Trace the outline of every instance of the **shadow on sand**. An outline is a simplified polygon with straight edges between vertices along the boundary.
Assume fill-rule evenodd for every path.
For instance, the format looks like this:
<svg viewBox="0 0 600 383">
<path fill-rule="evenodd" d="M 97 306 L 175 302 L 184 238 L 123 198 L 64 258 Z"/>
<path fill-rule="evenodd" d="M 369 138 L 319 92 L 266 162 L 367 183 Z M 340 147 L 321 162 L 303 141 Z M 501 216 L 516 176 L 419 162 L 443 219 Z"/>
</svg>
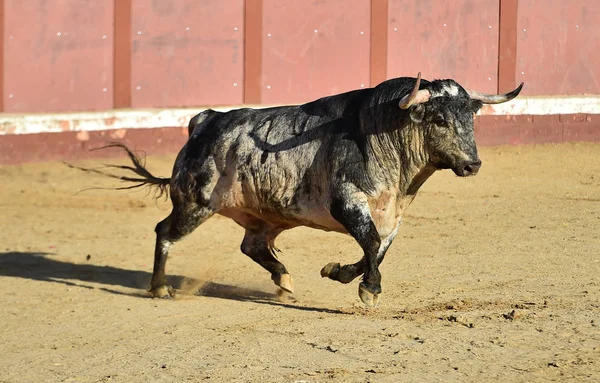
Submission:
<svg viewBox="0 0 600 383">
<path fill-rule="evenodd" d="M 111 293 L 139 297 L 150 297 L 146 290 L 151 278 L 151 274 L 144 271 L 124 269 L 110 266 L 71 263 L 52 259 L 52 253 L 38 252 L 5 252 L 0 254 L 0 276 L 22 278 L 40 281 L 51 282 L 91 289 L 96 287 L 78 283 L 75 281 L 96 283 L 109 286 L 98 288 L 104 291 Z M 276 294 L 235 286 L 211 282 L 204 282 L 178 275 L 174 275 L 167 278 L 170 285 L 177 289 L 186 288 L 190 286 L 199 286 L 194 295 L 223 299 L 252 302 L 301 310 L 339 314 L 346 314 L 342 311 L 315 307 L 304 306 L 282 302 Z M 144 289 L 141 293 L 128 293 L 110 288 L 110 286 L 119 286 L 134 289 Z"/>
</svg>

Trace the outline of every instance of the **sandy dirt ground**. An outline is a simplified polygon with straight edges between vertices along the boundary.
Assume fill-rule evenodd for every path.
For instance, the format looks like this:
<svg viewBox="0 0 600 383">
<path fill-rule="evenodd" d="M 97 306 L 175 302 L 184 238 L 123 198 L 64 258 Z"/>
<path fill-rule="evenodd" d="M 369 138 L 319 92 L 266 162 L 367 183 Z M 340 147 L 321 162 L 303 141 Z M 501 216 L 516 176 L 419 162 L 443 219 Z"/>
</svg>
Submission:
<svg viewBox="0 0 600 383">
<path fill-rule="evenodd" d="M 282 259 L 296 280 L 296 301 L 280 301 L 268 274 L 238 250 L 244 231 L 227 218 L 214 217 L 173 248 L 166 269 L 179 292 L 175 301 L 149 299 L 146 291 L 151 275 L 155 224 L 169 213 L 169 202 L 156 202 L 144 192 L 95 190 L 74 194 L 86 186 L 115 186 L 113 181 L 50 163 L 0 167 L 0 288 L 1 350 L 0 382 L 381 382 L 450 381 L 473 382 L 600 381 L 600 144 L 568 144 L 553 146 L 482 148 L 482 171 L 474 178 L 460 179 L 449 171 L 437 173 L 426 183 L 405 216 L 402 227 L 383 264 L 382 303 L 376 310 L 365 310 L 357 297 L 358 280 L 346 286 L 320 277 L 320 268 L 330 261 L 355 262 L 362 252 L 349 236 L 300 228 L 283 233 L 278 240 Z M 148 158 L 149 169 L 160 175 L 169 176 L 174 156 Z M 85 165 L 97 165 L 101 162 L 79 162 Z"/>
</svg>

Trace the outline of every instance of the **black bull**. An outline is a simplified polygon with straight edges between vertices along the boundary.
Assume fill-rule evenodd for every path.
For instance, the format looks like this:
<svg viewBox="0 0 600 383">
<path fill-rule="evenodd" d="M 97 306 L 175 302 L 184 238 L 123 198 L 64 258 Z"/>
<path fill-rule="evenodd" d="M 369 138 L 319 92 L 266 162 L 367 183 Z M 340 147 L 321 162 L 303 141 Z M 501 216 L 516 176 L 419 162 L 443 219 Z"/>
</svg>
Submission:
<svg viewBox="0 0 600 383">
<path fill-rule="evenodd" d="M 505 95 L 489 95 L 466 90 L 453 80 L 422 81 L 418 78 L 400 78 L 389 80 L 373 88 L 358 90 L 319 99 L 303 105 L 258 109 L 239 109 L 224 113 L 208 110 L 190 120 L 188 141 L 177 156 L 171 178 L 156 178 L 146 170 L 135 155 L 122 145 L 134 163 L 134 167 L 123 167 L 137 174 L 131 177 L 107 174 L 124 180 L 138 182 L 134 187 L 150 184 L 169 191 L 173 207 L 169 216 L 157 224 L 154 267 L 150 290 L 155 297 L 170 298 L 174 290 L 166 283 L 165 266 L 170 246 L 217 213 L 232 219 L 246 230 L 240 250 L 269 272 L 274 283 L 284 291 L 294 293 L 293 281 L 285 266 L 275 256 L 275 238 L 285 230 L 300 226 L 350 234 L 364 250 L 364 256 L 354 264 L 329 263 L 322 268 L 321 275 L 346 284 L 363 274 L 359 287 L 359 298 L 368 306 L 377 305 L 381 291 L 381 275 L 378 269 L 399 228 L 403 213 L 413 200 L 420 187 L 436 170 L 451 169 L 460 177 L 475 175 L 481 165 L 474 138 L 474 115 L 484 103 L 499 103 L 509 101 L 518 95 L 523 85 Z"/>
</svg>

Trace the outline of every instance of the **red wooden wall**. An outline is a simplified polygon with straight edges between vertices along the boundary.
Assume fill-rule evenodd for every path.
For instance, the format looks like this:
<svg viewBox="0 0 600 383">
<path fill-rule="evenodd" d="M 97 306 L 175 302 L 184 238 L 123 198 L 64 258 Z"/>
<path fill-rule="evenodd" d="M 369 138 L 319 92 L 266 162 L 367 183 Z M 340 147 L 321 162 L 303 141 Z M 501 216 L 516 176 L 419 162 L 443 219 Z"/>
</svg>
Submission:
<svg viewBox="0 0 600 383">
<path fill-rule="evenodd" d="M 364 86 L 369 86 L 370 12 L 370 0 L 285 1 L 277 0 L 264 0 L 263 4 L 261 90 L 261 102 L 269 104 L 280 103 L 290 103 L 318 98 L 324 95 L 344 92 Z"/>
<path fill-rule="evenodd" d="M 243 34 L 244 16 L 244 0 L 183 0 L 171 1 L 133 0 L 132 5 L 131 36 L 131 107 L 136 108 L 236 104 L 243 103 L 244 38 Z"/>
<path fill-rule="evenodd" d="M 308 0 L 300 1 L 252 0 L 0 0 L 0 112 L 17 113 L 101 110 L 116 108 L 191 107 L 219 105 L 299 103 L 326 95 L 374 85 L 387 78 L 416 75 L 420 70 L 425 78 L 454 78 L 465 86 L 488 92 L 505 91 L 522 81 L 526 81 L 525 95 L 600 94 L 600 52 L 597 48 L 600 35 L 600 2 L 593 0 Z"/>
<path fill-rule="evenodd" d="M 528 85 L 523 95 L 552 94 L 572 94 L 599 93 L 600 87 L 600 0 L 579 0 L 575 1 L 555 0 L 519 0 L 518 5 L 517 32 L 517 61 L 515 70 L 517 81 L 527 81 Z"/>
<path fill-rule="evenodd" d="M 114 10 L 112 1 L 50 0 L 4 0 L 3 35 L 3 96 L 4 111 L 14 113 L 39 112 L 51 112 L 92 109 L 109 109 L 113 107 L 112 99 L 113 77 L 113 20 Z"/>
<path fill-rule="evenodd" d="M 497 91 L 498 73 L 499 0 L 437 0 L 434 8 L 431 1 L 389 0 L 390 5 L 387 71 L 388 77 L 397 77 L 409 75 L 415 76 L 420 71 L 424 78 L 454 78 L 472 88 L 488 93 Z"/>
</svg>

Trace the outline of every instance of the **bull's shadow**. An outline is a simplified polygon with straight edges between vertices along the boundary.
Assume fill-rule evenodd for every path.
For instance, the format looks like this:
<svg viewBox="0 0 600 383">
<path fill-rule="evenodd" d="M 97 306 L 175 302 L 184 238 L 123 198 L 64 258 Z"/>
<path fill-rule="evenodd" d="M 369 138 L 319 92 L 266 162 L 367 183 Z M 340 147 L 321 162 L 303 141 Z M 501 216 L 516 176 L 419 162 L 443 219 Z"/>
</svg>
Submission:
<svg viewBox="0 0 600 383">
<path fill-rule="evenodd" d="M 102 266 L 91 264 L 78 264 L 52 259 L 53 254 L 42 252 L 5 252 L 0 254 L 0 276 L 23 278 L 40 281 L 57 283 L 91 289 L 97 287 L 85 284 L 87 282 L 108 285 L 98 288 L 109 293 L 139 297 L 150 297 L 146 290 L 149 285 L 151 274 L 144 271 L 123 269 L 111 266 Z M 274 294 L 242 287 L 210 282 L 201 284 L 201 288 L 196 291 L 195 295 L 240 301 L 246 301 L 277 306 L 281 306 L 301 310 L 334 313 L 344 313 L 341 311 L 302 306 L 280 302 L 278 296 Z M 200 282 L 180 275 L 172 275 L 167 277 L 169 284 L 178 290 Z M 129 293 L 116 290 L 109 286 L 120 286 L 139 290 L 139 293 Z"/>
</svg>

